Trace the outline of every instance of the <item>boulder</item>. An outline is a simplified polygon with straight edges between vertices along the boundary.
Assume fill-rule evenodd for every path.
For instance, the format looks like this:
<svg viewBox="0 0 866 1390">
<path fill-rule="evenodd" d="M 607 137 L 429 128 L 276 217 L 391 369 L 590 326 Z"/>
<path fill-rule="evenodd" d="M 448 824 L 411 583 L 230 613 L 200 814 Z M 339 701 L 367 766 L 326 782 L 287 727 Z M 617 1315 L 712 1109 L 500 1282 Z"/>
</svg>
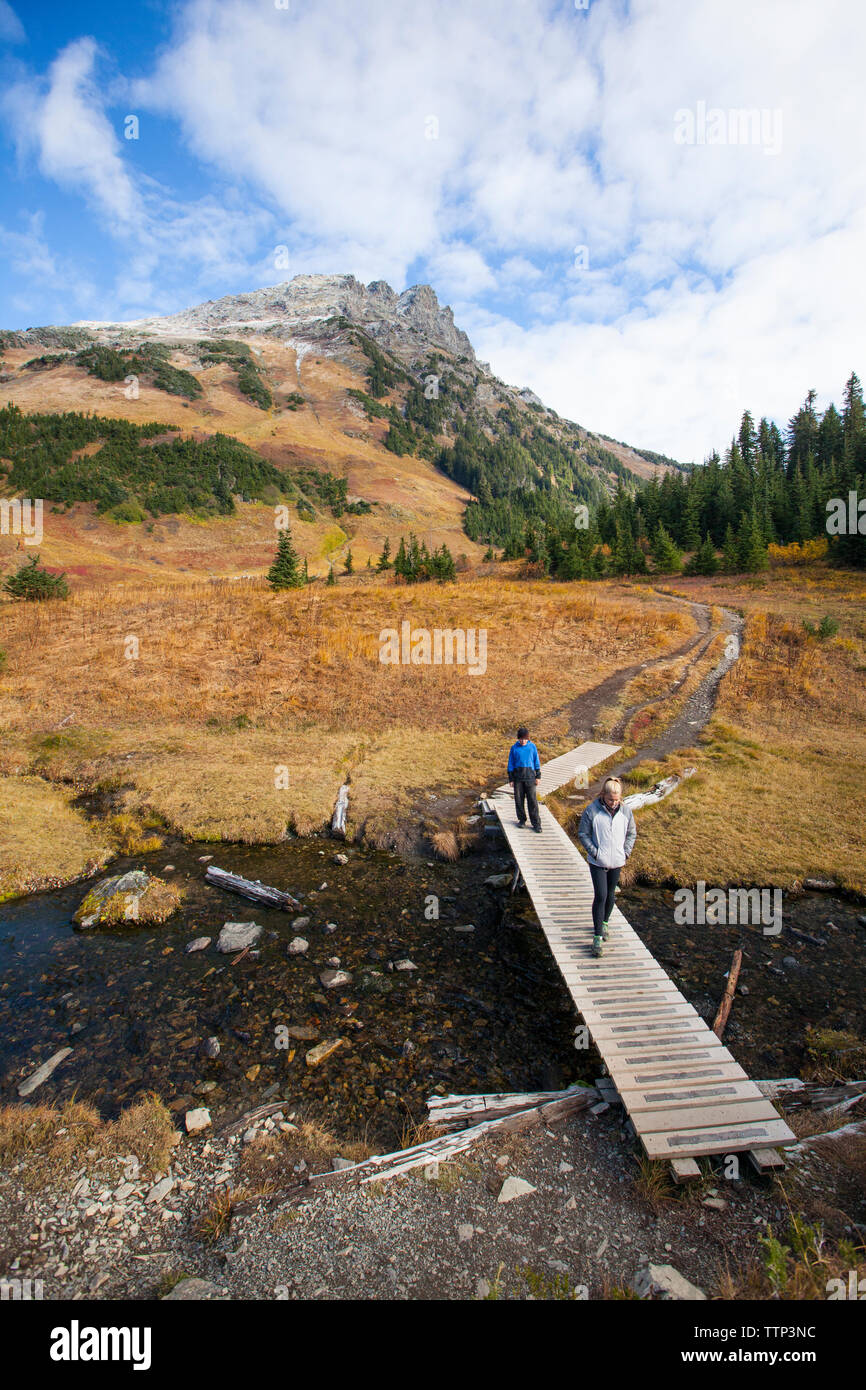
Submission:
<svg viewBox="0 0 866 1390">
<path fill-rule="evenodd" d="M 263 928 L 255 923 L 235 922 L 226 922 L 221 930 L 217 942 L 217 950 L 223 953 L 233 953 L 254 945 L 259 938 Z"/>
<path fill-rule="evenodd" d="M 160 1301 L 208 1301 L 223 1300 L 228 1297 L 212 1282 L 195 1277 L 187 1277 L 180 1280 L 169 1293 Z"/>
<path fill-rule="evenodd" d="M 74 920 L 83 930 L 102 926 L 158 924 L 168 919 L 180 906 L 182 894 L 180 889 L 142 870 L 134 870 L 101 880 L 91 888 L 74 914 Z"/>
<path fill-rule="evenodd" d="M 651 1263 L 648 1257 L 643 1257 L 632 1286 L 641 1299 L 677 1300 L 682 1301 L 706 1301 L 707 1296 L 701 1289 L 691 1283 L 670 1264 L 659 1265 Z"/>
<path fill-rule="evenodd" d="M 516 1176 L 506 1177 L 498 1196 L 498 1204 L 506 1203 L 536 1191 L 535 1187 L 525 1180 Z"/>
</svg>

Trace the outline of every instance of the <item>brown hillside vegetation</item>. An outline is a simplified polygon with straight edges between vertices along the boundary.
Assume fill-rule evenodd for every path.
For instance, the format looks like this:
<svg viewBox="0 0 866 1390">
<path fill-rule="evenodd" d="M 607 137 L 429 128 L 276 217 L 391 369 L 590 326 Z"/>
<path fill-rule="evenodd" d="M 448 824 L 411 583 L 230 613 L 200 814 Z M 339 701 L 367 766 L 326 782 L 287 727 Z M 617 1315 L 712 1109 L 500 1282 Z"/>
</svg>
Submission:
<svg viewBox="0 0 866 1390">
<path fill-rule="evenodd" d="M 459 794 L 503 780 L 505 756 L 517 723 L 528 718 L 545 759 L 570 747 L 568 702 L 619 668 L 678 646 L 693 628 L 692 620 L 646 594 L 623 603 L 589 585 L 576 591 L 549 584 L 475 580 L 450 586 L 348 583 L 274 595 L 261 581 L 178 585 L 137 595 L 126 589 L 80 591 L 63 605 L 5 605 L 3 611 L 8 667 L 0 678 L 0 722 L 4 729 L 2 773 L 36 773 L 83 788 L 122 787 L 125 810 L 151 809 L 187 836 L 277 841 L 290 824 L 302 833 L 326 823 L 345 773 L 351 775 L 350 829 L 383 843 L 396 842 L 416 796 L 436 788 Z M 466 665 L 390 666 L 379 662 L 379 634 L 406 619 L 416 628 L 487 629 L 485 674 L 471 675 Z M 288 768 L 288 789 L 275 788 L 275 768 Z M 4 795 L 16 805 L 17 778 L 4 786 Z M 139 656 L 128 660 L 129 638 L 137 638 Z"/>
<path fill-rule="evenodd" d="M 351 545 L 356 568 L 377 557 L 387 536 L 395 549 L 399 536 L 413 530 L 433 549 L 445 542 L 455 554 L 479 560 L 483 551 L 462 532 L 462 517 L 469 494 L 424 459 L 390 453 L 380 445 L 387 428 L 382 420 L 368 421 L 361 406 L 346 393 L 349 388 L 365 389 L 364 373 L 327 356 L 308 353 L 299 364 L 296 349 L 262 336 L 246 340 L 258 354 L 278 403 L 269 411 L 260 410 L 239 392 L 232 370 L 225 363 L 195 370 L 205 394 L 192 402 L 143 385 L 137 400 L 125 397 L 123 383 L 104 382 L 69 363 L 46 370 L 19 371 L 34 349 L 13 349 L 4 354 L 6 365 L 20 372 L 0 388 L 0 399 L 27 412 L 82 411 L 141 424 L 154 420 L 178 427 L 185 434 L 201 440 L 219 431 L 238 438 L 290 475 L 297 468 L 318 468 L 347 479 L 349 494 L 376 504 L 370 514 L 303 522 L 292 512 L 291 527 L 300 553 L 307 557 L 311 574 L 326 574 L 330 558 L 339 563 Z M 203 523 L 184 516 L 162 516 L 151 524 L 123 525 L 97 516 L 92 507 L 78 505 L 68 514 L 46 508 L 43 559 L 48 566 L 64 568 L 82 583 L 118 577 L 160 579 L 190 572 L 221 575 L 264 571 L 272 558 L 275 540 L 273 507 L 239 503 L 236 515 Z M 5 573 L 13 567 L 14 537 L 0 537 L 0 565 Z M 297 411 L 280 407 L 282 397 L 300 391 L 307 403 Z M 181 349 L 172 353 L 172 365 L 188 369 L 193 359 Z"/>
</svg>

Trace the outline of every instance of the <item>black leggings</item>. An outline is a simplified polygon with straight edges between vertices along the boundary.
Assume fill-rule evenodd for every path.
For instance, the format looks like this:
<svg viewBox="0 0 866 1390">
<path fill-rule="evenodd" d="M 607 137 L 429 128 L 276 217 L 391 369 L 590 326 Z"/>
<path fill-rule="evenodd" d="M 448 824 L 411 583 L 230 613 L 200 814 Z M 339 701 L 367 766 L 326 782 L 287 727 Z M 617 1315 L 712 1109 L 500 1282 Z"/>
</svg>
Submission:
<svg viewBox="0 0 866 1390">
<path fill-rule="evenodd" d="M 621 867 L 607 869 L 597 865 L 589 864 L 594 891 L 592 911 L 595 936 L 601 935 L 602 923 L 609 921 L 615 900 L 615 891 L 621 872 Z"/>
</svg>

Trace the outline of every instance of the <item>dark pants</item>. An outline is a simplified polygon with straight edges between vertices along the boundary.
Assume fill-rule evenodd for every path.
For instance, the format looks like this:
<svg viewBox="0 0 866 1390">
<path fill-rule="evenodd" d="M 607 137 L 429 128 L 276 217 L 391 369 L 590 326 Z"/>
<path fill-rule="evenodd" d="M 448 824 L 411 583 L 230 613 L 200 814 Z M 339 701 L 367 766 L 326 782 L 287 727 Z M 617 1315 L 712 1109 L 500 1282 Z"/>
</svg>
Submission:
<svg viewBox="0 0 866 1390">
<path fill-rule="evenodd" d="M 592 908 L 593 924 L 596 937 L 601 935 L 602 922 L 608 922 L 615 903 L 615 891 L 621 872 L 621 867 L 608 869 L 590 864 L 589 867 L 594 890 L 594 898 Z"/>
<path fill-rule="evenodd" d="M 514 776 L 514 791 L 517 819 L 521 824 L 525 824 L 527 817 L 527 806 L 532 828 L 540 828 L 540 820 L 536 790 L 536 784 L 534 771 L 525 776 L 518 772 Z"/>
</svg>

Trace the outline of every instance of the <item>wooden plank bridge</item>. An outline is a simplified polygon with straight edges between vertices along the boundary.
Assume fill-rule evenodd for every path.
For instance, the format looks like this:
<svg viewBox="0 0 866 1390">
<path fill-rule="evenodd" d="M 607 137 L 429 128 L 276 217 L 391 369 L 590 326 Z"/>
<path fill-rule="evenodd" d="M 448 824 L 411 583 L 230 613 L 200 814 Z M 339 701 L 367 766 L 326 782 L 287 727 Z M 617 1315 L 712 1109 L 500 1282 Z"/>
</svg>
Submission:
<svg viewBox="0 0 866 1390">
<path fill-rule="evenodd" d="M 610 934 L 600 959 L 591 955 L 593 889 L 587 862 L 550 811 L 540 805 L 542 835 L 517 825 L 512 789 L 505 783 L 484 802 L 497 815 L 567 987 L 606 1066 L 644 1150 L 650 1159 L 678 1160 L 703 1155 L 760 1150 L 795 1142 L 795 1136 L 769 1101 L 669 978 L 616 906 L 610 918 Z M 541 797 L 578 776 L 578 784 L 586 785 L 580 771 L 602 763 L 618 751 L 618 746 L 589 742 L 543 766 L 538 792 Z"/>
</svg>

